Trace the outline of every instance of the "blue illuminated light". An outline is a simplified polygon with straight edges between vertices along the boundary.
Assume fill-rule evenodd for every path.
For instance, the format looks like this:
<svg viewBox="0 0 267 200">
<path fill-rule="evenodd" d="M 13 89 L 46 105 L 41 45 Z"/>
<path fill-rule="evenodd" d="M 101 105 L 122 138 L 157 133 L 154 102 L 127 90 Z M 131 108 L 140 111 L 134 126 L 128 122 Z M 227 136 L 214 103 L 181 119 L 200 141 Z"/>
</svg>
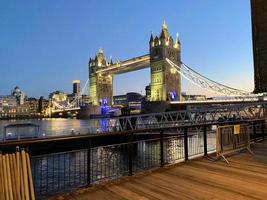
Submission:
<svg viewBox="0 0 267 200">
<path fill-rule="evenodd" d="M 105 97 L 104 99 L 100 99 L 101 113 L 101 115 L 106 115 L 108 112 L 108 108 L 109 110 L 108 105 L 108 101 Z"/>
<path fill-rule="evenodd" d="M 176 100 L 177 100 L 177 96 L 176 91 L 173 91 L 169 92 L 170 99 L 171 101 Z"/>
</svg>

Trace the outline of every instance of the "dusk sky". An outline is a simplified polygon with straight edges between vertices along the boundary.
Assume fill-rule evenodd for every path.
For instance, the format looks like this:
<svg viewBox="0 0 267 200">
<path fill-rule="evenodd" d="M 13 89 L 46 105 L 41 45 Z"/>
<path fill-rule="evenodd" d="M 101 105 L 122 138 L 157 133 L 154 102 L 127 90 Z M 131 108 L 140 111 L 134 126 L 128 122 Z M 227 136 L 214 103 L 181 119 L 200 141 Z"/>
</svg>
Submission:
<svg viewBox="0 0 267 200">
<path fill-rule="evenodd" d="M 251 23 L 250 0 L 167 0 L 163 1 L 147 0 L 114 0 L 110 1 L 96 0 L 78 0 L 37 1 L 1 0 L 0 5 L 0 95 L 9 93 L 17 84 L 29 96 L 39 97 L 40 95 L 47 97 L 49 93 L 55 90 L 62 90 L 70 93 L 72 89 L 72 80 L 80 78 L 82 86 L 88 78 L 88 61 L 90 56 L 94 57 L 101 46 L 107 59 L 111 56 L 114 61 L 127 59 L 148 53 L 150 33 L 158 35 L 165 19 L 170 33 L 174 38 L 178 31 L 182 46 L 182 61 L 198 72 L 212 79 L 230 86 L 250 91 L 254 89 L 253 76 L 253 61 Z M 149 69 L 116 76 L 114 80 L 114 94 L 122 94 L 132 91 L 145 93 L 144 87 L 150 83 L 150 74 Z"/>
</svg>

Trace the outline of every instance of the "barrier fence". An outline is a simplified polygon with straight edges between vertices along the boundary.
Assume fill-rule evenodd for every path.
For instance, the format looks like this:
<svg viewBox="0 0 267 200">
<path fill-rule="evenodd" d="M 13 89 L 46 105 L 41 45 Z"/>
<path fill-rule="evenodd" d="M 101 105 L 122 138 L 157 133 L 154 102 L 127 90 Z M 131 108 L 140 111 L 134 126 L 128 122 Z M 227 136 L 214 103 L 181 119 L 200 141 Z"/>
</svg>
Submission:
<svg viewBox="0 0 267 200">
<path fill-rule="evenodd" d="M 217 128 L 216 135 L 216 153 L 218 157 L 221 157 L 229 164 L 228 160 L 226 159 L 225 155 L 231 154 L 245 149 L 252 153 L 250 149 L 250 143 L 251 145 L 250 137 L 250 133 L 248 124 L 238 124 L 236 125 L 232 125 L 220 126 Z"/>
</svg>

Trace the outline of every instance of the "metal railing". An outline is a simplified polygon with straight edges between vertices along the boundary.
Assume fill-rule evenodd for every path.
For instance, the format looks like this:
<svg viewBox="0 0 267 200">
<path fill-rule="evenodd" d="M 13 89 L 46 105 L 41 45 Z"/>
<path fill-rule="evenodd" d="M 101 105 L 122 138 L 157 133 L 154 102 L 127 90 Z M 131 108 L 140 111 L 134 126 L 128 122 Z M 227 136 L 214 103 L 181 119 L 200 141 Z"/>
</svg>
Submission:
<svg viewBox="0 0 267 200">
<path fill-rule="evenodd" d="M 252 120 L 259 119 L 263 118 L 266 114 L 266 108 L 267 102 L 253 102 L 245 104 L 237 104 L 223 105 L 206 108 L 186 110 L 168 112 L 145 114 L 139 115 L 125 116 L 113 118 L 100 118 L 92 119 L 91 121 L 92 127 L 89 132 L 107 133 L 112 132 L 112 133 L 116 132 L 142 130 L 162 128 L 166 128 L 177 127 L 185 125 L 191 125 L 207 123 L 211 123 L 223 121 L 223 122 L 239 120 Z"/>
<path fill-rule="evenodd" d="M 177 135 L 173 135 L 175 132 L 161 132 L 159 138 L 142 140 L 138 141 L 133 141 L 130 134 L 128 142 L 124 143 L 102 146 L 92 147 L 89 141 L 88 148 L 72 151 L 35 156 L 31 156 L 32 169 L 36 195 L 38 198 L 43 199 L 49 196 L 54 195 L 90 185 L 97 184 L 116 179 L 150 169 L 158 168 L 163 166 L 185 161 L 192 158 L 206 155 L 215 151 L 215 131 L 202 128 L 198 130 L 192 129 L 186 129 L 181 131 L 177 131 Z"/>
<path fill-rule="evenodd" d="M 57 153 L 46 154 L 42 151 L 31 156 L 31 164 L 36 197 L 39 199 L 45 199 L 50 196 L 74 190 L 78 188 L 101 183 L 137 173 L 143 171 L 151 169 L 155 169 L 163 166 L 185 161 L 196 157 L 205 156 L 216 151 L 216 126 L 200 125 L 202 126 L 188 126 L 177 128 L 163 129 L 155 135 L 151 135 L 150 139 L 135 140 L 133 134 L 124 135 L 128 138 L 125 143 L 97 146 L 94 142 L 94 138 L 88 138 L 85 144 L 87 145 L 71 151 L 66 151 L 66 148 L 61 150 Z M 252 143 L 265 138 L 266 130 L 265 122 L 262 120 L 252 122 L 248 125 L 248 129 Z M 29 146 L 29 151 L 31 154 L 31 147 Z"/>
<path fill-rule="evenodd" d="M 214 107 L 206 108 L 177 111 L 157 113 L 145 114 L 140 115 L 126 116 L 111 118 L 99 118 L 90 120 L 88 127 L 84 127 L 79 129 L 67 128 L 63 129 L 51 130 L 49 131 L 40 129 L 37 135 L 33 135 L 32 139 L 39 138 L 45 138 L 57 136 L 86 135 L 96 133 L 111 133 L 127 131 L 146 130 L 150 129 L 167 128 L 177 127 L 187 125 L 194 125 L 206 123 L 223 122 L 230 122 L 236 120 L 250 120 L 259 119 L 263 118 L 266 114 L 266 110 L 267 102 L 252 102 L 245 104 L 237 104 L 223 105 Z M 18 140 L 29 139 L 29 137 L 25 138 L 17 136 L 18 137 L 11 140 Z M 0 129 L 0 140 L 5 141 L 1 133 L 4 131 Z"/>
</svg>

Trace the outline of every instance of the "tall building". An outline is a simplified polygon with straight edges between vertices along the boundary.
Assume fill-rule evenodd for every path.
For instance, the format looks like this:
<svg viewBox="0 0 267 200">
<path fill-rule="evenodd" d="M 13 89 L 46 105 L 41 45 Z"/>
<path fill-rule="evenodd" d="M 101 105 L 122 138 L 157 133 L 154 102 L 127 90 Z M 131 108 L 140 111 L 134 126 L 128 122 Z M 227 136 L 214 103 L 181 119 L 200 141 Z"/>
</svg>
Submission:
<svg viewBox="0 0 267 200">
<path fill-rule="evenodd" d="M 267 13 L 267 1 L 265 0 L 251 0 L 251 5 L 252 27 L 253 42 L 254 62 L 254 76 L 255 88 L 254 92 L 257 93 L 267 92 Z"/>
<path fill-rule="evenodd" d="M 173 62 L 178 65 L 180 65 L 180 56 L 181 52 L 180 43 L 177 33 L 176 41 L 174 42 L 168 31 L 166 23 L 164 21 L 160 35 L 155 37 L 151 34 L 150 40 L 149 45 L 150 43 L 150 55 L 151 77 L 151 94 L 150 101 L 161 101 L 176 100 L 180 99 L 181 93 L 181 78 L 179 73 L 171 66 L 169 64 L 166 60 L 166 58 L 170 59 Z"/>
<path fill-rule="evenodd" d="M 73 95 L 76 95 L 80 93 L 80 80 L 74 80 L 72 81 L 73 87 Z"/>
<path fill-rule="evenodd" d="M 27 106 L 29 114 L 32 115 L 36 115 L 38 112 L 38 100 L 36 98 L 30 97 L 32 98 L 27 98 L 26 102 L 25 100 L 25 105 Z"/>
</svg>

